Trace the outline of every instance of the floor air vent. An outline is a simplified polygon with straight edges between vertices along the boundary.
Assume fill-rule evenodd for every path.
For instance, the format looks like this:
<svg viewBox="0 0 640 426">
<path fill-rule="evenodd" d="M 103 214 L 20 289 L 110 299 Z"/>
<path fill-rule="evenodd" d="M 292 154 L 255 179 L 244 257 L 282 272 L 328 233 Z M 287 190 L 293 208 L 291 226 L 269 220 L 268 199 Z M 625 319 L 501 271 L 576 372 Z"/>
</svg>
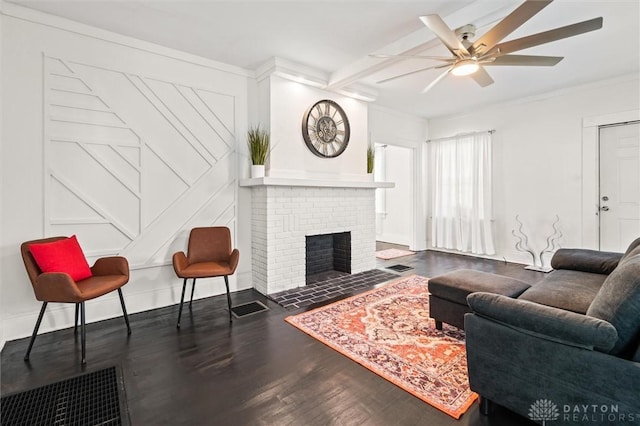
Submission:
<svg viewBox="0 0 640 426">
<path fill-rule="evenodd" d="M 401 272 L 409 270 L 414 268 L 409 266 L 398 264 L 390 266 L 384 268 L 389 269 L 396 271 L 397 272 Z"/>
<path fill-rule="evenodd" d="M 85 374 L 48 385 L 18 393 L 2 396 L 0 404 L 1 422 L 2 426 L 23 425 L 35 426 L 44 425 L 63 425 L 67 426 L 96 425 L 129 425 L 128 417 L 121 414 L 127 412 L 125 403 L 123 382 L 115 366 L 109 368 Z"/>
<path fill-rule="evenodd" d="M 231 308 L 234 317 L 238 318 L 247 316 L 262 312 L 270 309 L 259 301 L 253 301 L 251 302 L 235 306 Z"/>
</svg>

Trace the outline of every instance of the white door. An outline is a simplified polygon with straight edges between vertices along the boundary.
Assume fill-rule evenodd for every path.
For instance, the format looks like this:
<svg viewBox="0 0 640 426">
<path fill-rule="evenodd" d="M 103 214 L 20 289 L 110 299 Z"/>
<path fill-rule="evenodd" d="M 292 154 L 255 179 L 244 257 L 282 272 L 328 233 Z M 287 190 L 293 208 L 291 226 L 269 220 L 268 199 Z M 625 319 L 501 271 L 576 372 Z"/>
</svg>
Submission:
<svg viewBox="0 0 640 426">
<path fill-rule="evenodd" d="M 413 196 L 413 176 L 414 170 L 413 161 L 414 149 L 391 145 L 376 145 L 376 162 L 374 173 L 376 180 L 387 181 L 395 183 L 394 188 L 376 190 L 376 240 L 409 246 L 413 245 L 413 217 L 414 213 Z"/>
<path fill-rule="evenodd" d="M 599 148 L 600 170 L 599 194 L 600 206 L 600 249 L 606 251 L 624 252 L 631 241 L 640 236 L 640 122 L 601 127 L 599 131 Z"/>
</svg>

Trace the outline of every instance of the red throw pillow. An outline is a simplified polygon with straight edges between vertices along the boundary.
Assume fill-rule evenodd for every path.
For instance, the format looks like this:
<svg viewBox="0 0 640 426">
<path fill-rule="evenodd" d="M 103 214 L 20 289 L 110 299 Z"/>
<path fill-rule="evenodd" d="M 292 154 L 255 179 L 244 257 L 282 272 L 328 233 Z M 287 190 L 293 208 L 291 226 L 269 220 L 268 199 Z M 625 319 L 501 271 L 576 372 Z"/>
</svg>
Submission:
<svg viewBox="0 0 640 426">
<path fill-rule="evenodd" d="M 69 274 L 74 281 L 82 280 L 91 277 L 92 273 L 85 257 L 75 235 L 68 238 L 46 243 L 37 243 L 29 245 L 29 249 L 35 260 L 42 272 L 64 272 Z"/>
</svg>

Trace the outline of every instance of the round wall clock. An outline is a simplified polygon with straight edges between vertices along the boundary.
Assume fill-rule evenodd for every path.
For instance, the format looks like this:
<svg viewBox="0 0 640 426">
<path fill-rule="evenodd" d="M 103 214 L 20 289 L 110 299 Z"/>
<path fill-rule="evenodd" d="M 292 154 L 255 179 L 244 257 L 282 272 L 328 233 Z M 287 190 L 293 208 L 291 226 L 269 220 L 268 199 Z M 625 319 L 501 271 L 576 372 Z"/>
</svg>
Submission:
<svg viewBox="0 0 640 426">
<path fill-rule="evenodd" d="M 338 156 L 343 153 L 348 144 L 350 135 L 350 127 L 348 119 L 343 109 L 335 102 L 331 100 L 322 100 L 312 105 L 305 113 L 302 122 L 302 133 L 306 144 L 313 154 L 325 158 L 333 158 Z"/>
</svg>

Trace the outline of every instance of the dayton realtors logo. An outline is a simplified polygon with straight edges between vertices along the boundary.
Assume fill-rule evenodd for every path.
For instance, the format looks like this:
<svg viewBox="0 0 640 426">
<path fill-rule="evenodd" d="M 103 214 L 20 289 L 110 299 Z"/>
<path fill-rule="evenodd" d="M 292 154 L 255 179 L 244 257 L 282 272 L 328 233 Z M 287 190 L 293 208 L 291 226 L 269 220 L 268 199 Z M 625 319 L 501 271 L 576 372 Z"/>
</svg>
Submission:
<svg viewBox="0 0 640 426">
<path fill-rule="evenodd" d="M 530 407 L 528 415 L 531 420 L 536 421 L 542 421 L 542 425 L 545 426 L 546 421 L 553 421 L 559 418 L 559 411 L 557 406 L 552 401 L 545 399 L 541 399 L 534 402 Z"/>
<path fill-rule="evenodd" d="M 614 404 L 609 405 L 605 404 L 580 404 L 572 405 L 566 404 L 562 406 L 562 416 L 557 405 L 551 401 L 546 399 L 541 399 L 536 401 L 530 406 L 528 416 L 532 421 L 542 421 L 542 425 L 545 426 L 547 421 L 552 421 L 559 420 L 565 423 L 574 423 L 582 425 L 593 424 L 593 425 L 606 424 L 616 424 L 640 422 L 640 414 L 636 413 L 621 413 L 618 406 Z"/>
</svg>

